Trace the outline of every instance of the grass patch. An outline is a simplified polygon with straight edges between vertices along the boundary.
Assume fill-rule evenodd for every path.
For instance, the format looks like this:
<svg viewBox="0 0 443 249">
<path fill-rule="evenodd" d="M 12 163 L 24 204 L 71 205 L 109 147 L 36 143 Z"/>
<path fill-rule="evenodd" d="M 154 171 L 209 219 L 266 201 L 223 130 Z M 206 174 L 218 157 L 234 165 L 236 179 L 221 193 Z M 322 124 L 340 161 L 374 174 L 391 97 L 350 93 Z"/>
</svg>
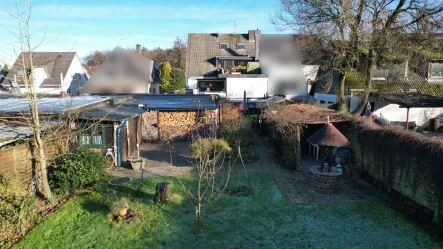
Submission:
<svg viewBox="0 0 443 249">
<path fill-rule="evenodd" d="M 260 157 L 255 151 L 249 150 L 244 150 L 242 151 L 241 152 L 243 161 L 245 164 L 248 163 L 253 163 L 257 162 L 260 158 Z"/>
<path fill-rule="evenodd" d="M 15 248 L 310 248 L 441 248 L 442 244 L 439 244 L 412 223 L 386 205 L 379 203 L 318 205 L 291 206 L 282 195 L 270 174 L 251 174 L 250 179 L 255 196 L 239 196 L 226 194 L 216 203 L 203 207 L 202 212 L 202 228 L 197 228 L 195 221 L 195 207 L 187 198 L 178 182 L 173 178 L 166 177 L 145 179 L 142 191 L 138 192 L 130 186 L 115 187 L 118 197 L 128 197 L 129 206 L 137 212 L 137 218 L 128 224 L 120 224 L 110 221 L 108 215 L 112 208 L 112 201 L 105 201 L 103 206 L 103 194 L 94 191 L 86 192 L 74 197 L 58 211 L 29 232 L 29 234 L 16 244 Z M 170 181 L 173 198 L 167 205 L 153 205 L 153 200 L 156 182 Z M 247 186 L 247 180 L 244 175 L 233 175 L 231 189 L 237 186 Z M 191 185 L 196 179 L 192 177 L 181 177 L 184 184 Z"/>
</svg>

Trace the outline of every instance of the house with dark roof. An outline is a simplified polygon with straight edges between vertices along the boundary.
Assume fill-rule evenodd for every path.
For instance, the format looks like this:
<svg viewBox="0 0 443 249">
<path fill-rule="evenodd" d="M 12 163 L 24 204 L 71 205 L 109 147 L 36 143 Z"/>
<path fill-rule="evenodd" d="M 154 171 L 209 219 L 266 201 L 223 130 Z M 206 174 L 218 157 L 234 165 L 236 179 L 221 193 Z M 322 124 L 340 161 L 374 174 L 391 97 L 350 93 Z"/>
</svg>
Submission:
<svg viewBox="0 0 443 249">
<path fill-rule="evenodd" d="M 32 62 L 34 69 L 34 75 L 35 85 L 37 93 L 48 94 L 60 94 L 60 92 L 69 92 L 74 95 L 78 94 L 78 88 L 81 88 L 87 80 L 87 75 L 76 52 L 32 52 Z M 25 73 L 29 75 L 30 71 L 31 59 L 28 52 L 23 52 L 17 59 L 9 71 L 5 78 L 1 83 L 2 86 L 7 89 L 14 88 L 20 88 L 20 92 L 24 92 L 25 85 L 23 81 L 23 77 Z"/>
<path fill-rule="evenodd" d="M 281 34 L 276 35 L 262 34 L 260 30 L 251 30 L 244 34 L 196 33 L 189 33 L 185 72 L 187 81 L 187 89 L 192 89 L 194 94 L 211 94 L 216 93 L 231 99 L 243 99 L 245 91 L 247 98 L 262 98 L 274 95 L 285 95 L 289 97 L 304 95 L 308 95 L 307 78 L 302 65 L 298 49 L 293 35 Z"/>
<path fill-rule="evenodd" d="M 117 47 L 109 54 L 101 66 L 97 69 L 84 86 L 83 92 L 91 94 L 125 94 L 146 93 L 159 94 L 159 82 L 156 77 L 154 68 L 155 62 L 153 59 L 147 58 L 141 55 L 141 45 L 137 45 L 135 53 L 131 51 Z"/>
</svg>

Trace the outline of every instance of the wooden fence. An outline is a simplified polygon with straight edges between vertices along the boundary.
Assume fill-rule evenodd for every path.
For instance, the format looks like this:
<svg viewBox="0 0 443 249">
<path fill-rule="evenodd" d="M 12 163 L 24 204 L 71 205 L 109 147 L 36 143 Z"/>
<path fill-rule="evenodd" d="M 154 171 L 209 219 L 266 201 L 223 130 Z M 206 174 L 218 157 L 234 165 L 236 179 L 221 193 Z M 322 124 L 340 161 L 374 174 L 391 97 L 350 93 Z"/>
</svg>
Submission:
<svg viewBox="0 0 443 249">
<path fill-rule="evenodd" d="M 31 151 L 30 144 L 26 143 L 0 151 L 0 173 L 7 175 L 16 175 L 19 179 L 25 186 L 30 187 L 32 183 L 35 165 L 35 161 L 32 156 Z M 56 143 L 47 142 L 45 145 L 45 150 L 47 159 L 50 160 L 59 152 L 59 148 Z"/>
</svg>

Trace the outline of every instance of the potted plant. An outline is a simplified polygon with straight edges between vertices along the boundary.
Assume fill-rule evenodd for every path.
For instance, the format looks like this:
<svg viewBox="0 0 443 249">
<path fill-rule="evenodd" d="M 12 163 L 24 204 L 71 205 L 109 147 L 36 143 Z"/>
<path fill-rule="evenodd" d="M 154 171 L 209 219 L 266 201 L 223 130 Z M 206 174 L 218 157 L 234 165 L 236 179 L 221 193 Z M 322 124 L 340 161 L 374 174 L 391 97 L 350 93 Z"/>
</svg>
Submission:
<svg viewBox="0 0 443 249">
<path fill-rule="evenodd" d="M 144 168 L 146 160 L 143 158 L 140 158 L 136 159 L 129 159 L 129 161 L 133 170 L 140 170 Z"/>
</svg>

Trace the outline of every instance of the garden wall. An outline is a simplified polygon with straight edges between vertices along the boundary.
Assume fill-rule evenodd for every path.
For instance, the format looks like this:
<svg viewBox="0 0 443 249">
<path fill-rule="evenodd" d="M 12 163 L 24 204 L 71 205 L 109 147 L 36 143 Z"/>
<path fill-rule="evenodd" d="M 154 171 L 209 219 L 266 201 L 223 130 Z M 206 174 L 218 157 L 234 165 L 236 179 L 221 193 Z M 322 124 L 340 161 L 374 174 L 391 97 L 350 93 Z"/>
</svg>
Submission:
<svg viewBox="0 0 443 249">
<path fill-rule="evenodd" d="M 434 211 L 434 218 L 438 218 L 442 215 L 443 192 L 443 142 L 439 139 L 434 139 L 410 132 L 390 128 L 372 127 L 365 124 L 353 124 L 341 130 L 350 141 L 350 145 L 353 152 L 353 162 L 351 166 L 358 170 L 366 172 L 384 187 L 387 191 L 393 195 L 397 194 L 397 192 L 415 202 Z"/>
</svg>

